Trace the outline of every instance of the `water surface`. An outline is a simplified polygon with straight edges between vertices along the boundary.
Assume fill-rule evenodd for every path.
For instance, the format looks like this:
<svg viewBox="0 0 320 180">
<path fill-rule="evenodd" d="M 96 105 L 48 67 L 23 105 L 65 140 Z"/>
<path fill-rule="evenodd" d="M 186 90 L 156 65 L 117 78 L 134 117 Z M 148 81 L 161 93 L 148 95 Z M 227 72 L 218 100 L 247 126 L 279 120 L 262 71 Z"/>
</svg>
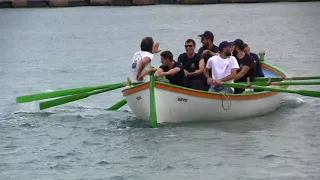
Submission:
<svg viewBox="0 0 320 180">
<path fill-rule="evenodd" d="M 225 40 L 229 41 L 240 38 L 250 44 L 254 52 L 266 50 L 266 59 L 271 63 L 285 70 L 292 76 L 319 75 L 320 39 L 320 2 L 306 3 L 228 4 L 188 6 L 166 5 L 135 7 L 87 7 L 63 8 L 0 9 L 0 136 L 0 178 L 9 180 L 14 179 L 107 179 L 114 180 L 135 179 L 139 180 L 148 179 L 162 180 L 193 179 L 203 180 L 212 179 L 307 179 L 313 180 L 320 179 L 320 131 L 319 118 L 320 99 L 289 94 L 284 95 L 281 105 L 270 115 L 237 121 L 208 123 L 166 124 L 154 129 L 149 128 L 148 123 L 138 121 L 127 106 L 116 112 L 105 111 L 106 108 L 120 100 L 122 96 L 119 90 L 98 95 L 79 101 L 43 111 L 39 111 L 37 103 L 15 104 L 15 96 L 58 89 L 119 82 L 124 81 L 130 74 L 131 57 L 139 48 L 139 43 L 144 36 L 153 36 L 155 40 L 160 42 L 163 50 L 171 50 L 176 58 L 184 49 L 184 41 L 191 37 L 201 44 L 197 35 L 208 29 L 215 33 L 215 44 Z M 292 88 L 320 90 L 317 86 L 297 86 Z M 158 54 L 153 62 L 156 66 L 161 63 Z"/>
</svg>

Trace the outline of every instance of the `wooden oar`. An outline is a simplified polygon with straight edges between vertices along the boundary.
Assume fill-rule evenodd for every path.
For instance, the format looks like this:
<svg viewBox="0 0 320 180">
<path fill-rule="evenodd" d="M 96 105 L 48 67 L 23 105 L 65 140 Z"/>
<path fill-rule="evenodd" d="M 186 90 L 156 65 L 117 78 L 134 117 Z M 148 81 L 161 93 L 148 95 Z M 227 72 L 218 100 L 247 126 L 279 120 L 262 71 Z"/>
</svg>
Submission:
<svg viewBox="0 0 320 180">
<path fill-rule="evenodd" d="M 117 110 L 123 106 L 127 103 L 127 100 L 126 99 L 122 99 L 122 100 L 118 102 L 112 106 L 107 109 L 108 110 L 114 111 Z"/>
<path fill-rule="evenodd" d="M 320 85 L 320 81 L 286 81 L 274 82 L 268 83 L 270 82 L 257 81 L 259 82 L 250 82 L 250 84 L 255 85 L 262 86 L 277 85 L 281 86 L 288 85 Z M 242 83 L 240 84 L 248 84 L 244 82 Z"/>
<path fill-rule="evenodd" d="M 78 94 L 93 91 L 95 90 L 107 88 L 116 85 L 123 85 L 127 82 L 119 82 L 121 83 L 103 85 L 99 86 L 92 86 L 77 88 L 61 90 L 57 90 L 57 91 L 41 93 L 28 95 L 22 96 L 17 97 L 16 100 L 19 103 L 23 103 L 33 101 L 58 97 L 64 96 Z"/>
<path fill-rule="evenodd" d="M 302 90 L 287 89 L 283 88 L 279 88 L 269 87 L 261 86 L 251 85 L 250 87 L 254 89 L 260 90 L 271 91 L 282 92 L 298 94 L 300 95 L 314 97 L 320 97 L 320 91 Z M 243 89 L 247 88 L 247 85 L 245 84 L 236 83 L 224 82 L 223 85 L 235 88 L 239 88 Z"/>
<path fill-rule="evenodd" d="M 40 103 L 40 110 L 46 109 L 52 107 L 64 104 L 78 100 L 86 98 L 92 95 L 93 95 L 109 91 L 120 88 L 125 87 L 125 84 L 116 84 L 118 85 L 114 85 L 107 88 L 98 90 L 91 92 L 84 93 L 78 94 L 73 95 L 60 98 Z"/>
<path fill-rule="evenodd" d="M 320 76 L 307 76 L 303 77 L 289 77 L 285 78 L 279 77 L 271 77 L 271 81 L 275 81 L 288 80 L 307 80 L 316 79 L 320 79 Z M 260 77 L 255 79 L 257 80 L 255 81 L 268 81 L 269 79 L 269 77 Z"/>
</svg>

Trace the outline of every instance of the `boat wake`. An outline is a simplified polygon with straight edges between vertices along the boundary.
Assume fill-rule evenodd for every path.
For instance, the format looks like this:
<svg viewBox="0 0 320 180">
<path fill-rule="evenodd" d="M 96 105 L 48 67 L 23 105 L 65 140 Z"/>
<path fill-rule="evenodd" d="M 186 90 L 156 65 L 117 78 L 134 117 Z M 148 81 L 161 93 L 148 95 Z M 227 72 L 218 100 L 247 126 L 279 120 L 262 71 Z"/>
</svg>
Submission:
<svg viewBox="0 0 320 180">
<path fill-rule="evenodd" d="M 295 97 L 291 98 L 293 97 L 290 97 L 283 99 L 283 101 L 282 101 L 277 109 L 278 110 L 288 110 L 298 108 L 302 106 L 307 103 L 303 100 L 303 99 Z"/>
</svg>

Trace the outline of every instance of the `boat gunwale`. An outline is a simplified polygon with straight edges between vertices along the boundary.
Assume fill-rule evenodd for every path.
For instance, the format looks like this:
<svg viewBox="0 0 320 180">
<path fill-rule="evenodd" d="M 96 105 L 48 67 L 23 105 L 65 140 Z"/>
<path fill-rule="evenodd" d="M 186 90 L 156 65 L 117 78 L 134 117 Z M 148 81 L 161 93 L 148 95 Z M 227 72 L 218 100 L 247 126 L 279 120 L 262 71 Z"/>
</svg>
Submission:
<svg viewBox="0 0 320 180">
<path fill-rule="evenodd" d="M 156 82 L 154 87 L 161 89 L 174 92 L 193 96 L 214 99 L 219 99 L 224 98 L 225 95 L 221 93 L 212 92 L 197 90 L 189 88 L 174 85 L 166 83 L 160 82 Z M 264 91 L 260 91 L 262 92 L 256 92 L 252 94 L 227 94 L 228 98 L 231 100 L 248 100 L 264 98 L 276 95 L 277 94 L 281 92 Z M 149 82 L 147 82 L 142 84 L 122 90 L 123 95 L 126 96 L 149 88 Z M 270 64 L 265 62 L 261 62 L 263 68 L 264 68 L 271 71 L 276 73 L 282 77 L 282 78 L 286 78 L 287 74 L 278 68 Z M 286 88 L 289 86 L 284 86 L 282 87 Z"/>
</svg>

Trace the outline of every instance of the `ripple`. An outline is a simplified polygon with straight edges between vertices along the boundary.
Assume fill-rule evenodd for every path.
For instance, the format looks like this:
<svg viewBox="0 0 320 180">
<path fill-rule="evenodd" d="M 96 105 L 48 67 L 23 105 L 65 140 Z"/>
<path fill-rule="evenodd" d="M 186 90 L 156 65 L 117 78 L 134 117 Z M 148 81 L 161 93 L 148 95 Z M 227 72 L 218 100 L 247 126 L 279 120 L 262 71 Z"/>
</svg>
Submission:
<svg viewBox="0 0 320 180">
<path fill-rule="evenodd" d="M 175 168 L 169 165 L 167 165 L 167 166 L 162 169 L 165 170 L 171 170 Z"/>
<path fill-rule="evenodd" d="M 96 164 L 98 165 L 107 165 L 112 164 L 106 161 L 101 161 Z"/>
<path fill-rule="evenodd" d="M 83 141 L 82 144 L 84 145 L 93 146 L 102 145 L 102 143 L 92 142 L 87 141 Z"/>
<path fill-rule="evenodd" d="M 18 111 L 12 114 L 22 116 L 26 116 L 30 117 L 28 116 L 35 117 L 47 117 L 53 114 L 56 114 L 52 112 L 34 112 L 22 111 Z"/>
<path fill-rule="evenodd" d="M 133 156 L 129 158 L 134 159 L 145 159 L 149 157 L 144 156 Z"/>
<path fill-rule="evenodd" d="M 261 158 L 262 159 L 271 159 L 281 157 L 273 154 L 268 154 L 270 155 L 267 155 Z"/>
<path fill-rule="evenodd" d="M 55 159 L 64 159 L 68 157 L 64 155 L 58 155 L 53 157 Z"/>
<path fill-rule="evenodd" d="M 112 176 L 114 177 L 110 177 L 109 180 L 124 180 L 125 178 L 121 176 Z"/>
<path fill-rule="evenodd" d="M 93 131 L 93 134 L 96 135 L 104 135 L 108 134 L 109 131 L 105 129 L 97 129 Z"/>
<path fill-rule="evenodd" d="M 71 169 L 73 168 L 69 165 L 65 165 L 57 164 L 58 165 L 50 166 L 50 169 L 60 170 Z"/>
<path fill-rule="evenodd" d="M 34 128 L 36 127 L 29 123 L 25 123 L 20 125 L 19 126 L 19 127 L 28 128 Z"/>
<path fill-rule="evenodd" d="M 122 164 L 124 163 L 116 162 L 112 162 L 104 161 L 105 160 L 101 161 L 95 164 L 98 165 L 107 165 L 118 164 Z"/>
<path fill-rule="evenodd" d="M 65 154 L 68 156 L 74 156 L 83 154 L 83 153 L 75 151 L 72 151 Z"/>
<path fill-rule="evenodd" d="M 7 149 L 12 149 L 13 150 L 18 148 L 22 146 L 14 145 L 11 144 L 4 147 Z"/>
<path fill-rule="evenodd" d="M 284 99 L 280 104 L 281 107 L 287 109 L 292 109 L 297 108 L 307 103 L 302 99 L 300 98 L 294 98 L 292 99 Z"/>
</svg>

